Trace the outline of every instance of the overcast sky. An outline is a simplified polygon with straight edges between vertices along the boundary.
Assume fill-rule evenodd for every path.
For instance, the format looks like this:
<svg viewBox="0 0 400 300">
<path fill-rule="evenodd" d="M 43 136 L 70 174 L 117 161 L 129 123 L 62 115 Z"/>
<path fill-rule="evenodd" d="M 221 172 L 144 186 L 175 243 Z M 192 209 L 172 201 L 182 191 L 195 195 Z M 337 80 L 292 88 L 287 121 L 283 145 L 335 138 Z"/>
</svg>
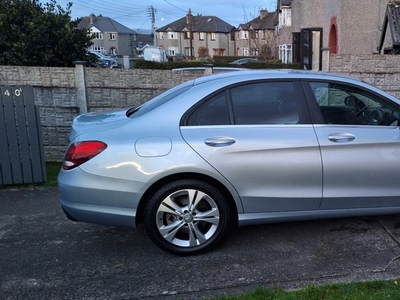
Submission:
<svg viewBox="0 0 400 300">
<path fill-rule="evenodd" d="M 101 15 L 111 18 L 131 29 L 143 29 L 141 30 L 151 29 L 151 6 L 155 9 L 155 15 L 156 27 L 159 28 L 185 16 L 189 7 L 194 15 L 200 14 L 204 16 L 215 16 L 236 27 L 240 24 L 251 20 L 259 15 L 260 8 L 265 8 L 269 11 L 274 11 L 276 8 L 276 0 L 193 0 L 189 1 L 175 0 L 146 0 L 142 1 L 132 0 L 56 0 L 56 3 L 66 8 L 68 2 L 72 2 L 72 19 L 85 16 L 89 16 L 90 14 Z M 39 0 L 42 4 L 49 2 L 45 0 Z"/>
</svg>

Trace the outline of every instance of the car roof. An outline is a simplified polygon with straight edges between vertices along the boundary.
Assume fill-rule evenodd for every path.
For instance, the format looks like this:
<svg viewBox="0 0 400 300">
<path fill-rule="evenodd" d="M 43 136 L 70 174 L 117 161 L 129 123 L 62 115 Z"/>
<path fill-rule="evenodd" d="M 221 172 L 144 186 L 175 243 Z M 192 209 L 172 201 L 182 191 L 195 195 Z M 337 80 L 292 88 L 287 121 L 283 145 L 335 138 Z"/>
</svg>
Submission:
<svg viewBox="0 0 400 300">
<path fill-rule="evenodd" d="M 241 82 L 249 80 L 264 79 L 297 79 L 319 79 L 332 80 L 347 81 L 351 80 L 361 82 L 359 78 L 347 75 L 335 73 L 316 71 L 286 69 L 283 70 L 243 70 L 232 72 L 227 73 L 215 74 L 194 79 L 194 85 L 202 84 L 204 83 L 221 79 L 225 79 L 229 80 L 233 82 Z"/>
</svg>

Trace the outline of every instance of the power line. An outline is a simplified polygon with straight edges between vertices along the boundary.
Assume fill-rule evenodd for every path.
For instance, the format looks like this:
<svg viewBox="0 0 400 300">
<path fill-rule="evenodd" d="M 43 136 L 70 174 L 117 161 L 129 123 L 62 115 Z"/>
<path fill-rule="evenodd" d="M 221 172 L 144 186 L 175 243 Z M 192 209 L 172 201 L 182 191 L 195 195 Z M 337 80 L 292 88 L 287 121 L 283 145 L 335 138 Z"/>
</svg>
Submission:
<svg viewBox="0 0 400 300">
<path fill-rule="evenodd" d="M 180 10 L 186 13 L 187 11 L 184 10 L 179 7 L 178 7 L 175 5 L 166 0 L 164 0 L 165 2 L 174 7 L 178 9 L 179 10 Z"/>
</svg>

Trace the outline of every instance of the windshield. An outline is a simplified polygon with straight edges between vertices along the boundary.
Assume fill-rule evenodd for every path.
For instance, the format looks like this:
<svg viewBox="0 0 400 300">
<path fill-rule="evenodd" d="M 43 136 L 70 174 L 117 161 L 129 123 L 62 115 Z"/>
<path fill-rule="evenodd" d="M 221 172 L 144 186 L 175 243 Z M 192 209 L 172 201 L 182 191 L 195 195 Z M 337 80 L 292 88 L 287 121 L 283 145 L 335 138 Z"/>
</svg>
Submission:
<svg viewBox="0 0 400 300">
<path fill-rule="evenodd" d="M 184 83 L 166 91 L 152 99 L 137 107 L 133 107 L 129 109 L 126 113 L 127 117 L 131 116 L 136 117 L 143 115 L 152 110 L 164 104 L 174 98 L 182 94 L 192 87 L 193 81 L 188 82 Z"/>
</svg>

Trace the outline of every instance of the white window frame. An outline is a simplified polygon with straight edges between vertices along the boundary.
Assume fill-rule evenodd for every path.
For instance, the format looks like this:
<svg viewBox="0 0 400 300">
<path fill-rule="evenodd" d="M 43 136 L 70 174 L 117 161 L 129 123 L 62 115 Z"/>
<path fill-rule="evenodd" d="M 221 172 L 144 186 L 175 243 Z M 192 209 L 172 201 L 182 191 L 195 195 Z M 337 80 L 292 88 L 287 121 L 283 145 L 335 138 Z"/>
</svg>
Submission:
<svg viewBox="0 0 400 300">
<path fill-rule="evenodd" d="M 215 32 L 211 32 L 211 41 L 215 41 L 216 39 L 216 33 Z"/>
<path fill-rule="evenodd" d="M 199 32 L 199 40 L 205 40 L 205 32 Z"/>
<path fill-rule="evenodd" d="M 170 46 L 169 46 L 167 50 L 168 55 L 171 56 L 175 56 L 176 53 L 179 53 L 179 49 L 178 47 Z"/>
<path fill-rule="evenodd" d="M 282 8 L 282 9 L 279 15 L 279 25 L 280 29 L 282 27 L 291 26 L 291 8 Z"/>
<path fill-rule="evenodd" d="M 116 40 L 116 33 L 115 32 L 111 32 L 109 33 L 110 39 L 111 40 Z"/>
<path fill-rule="evenodd" d="M 292 48 L 291 44 L 281 44 L 283 45 L 279 45 L 279 59 L 285 64 L 292 63 Z"/>
<path fill-rule="evenodd" d="M 91 51 L 103 54 L 107 53 L 106 52 L 104 47 L 93 47 L 92 46 Z"/>
<path fill-rule="evenodd" d="M 168 39 L 178 39 L 178 34 L 175 32 L 168 32 Z"/>
</svg>

